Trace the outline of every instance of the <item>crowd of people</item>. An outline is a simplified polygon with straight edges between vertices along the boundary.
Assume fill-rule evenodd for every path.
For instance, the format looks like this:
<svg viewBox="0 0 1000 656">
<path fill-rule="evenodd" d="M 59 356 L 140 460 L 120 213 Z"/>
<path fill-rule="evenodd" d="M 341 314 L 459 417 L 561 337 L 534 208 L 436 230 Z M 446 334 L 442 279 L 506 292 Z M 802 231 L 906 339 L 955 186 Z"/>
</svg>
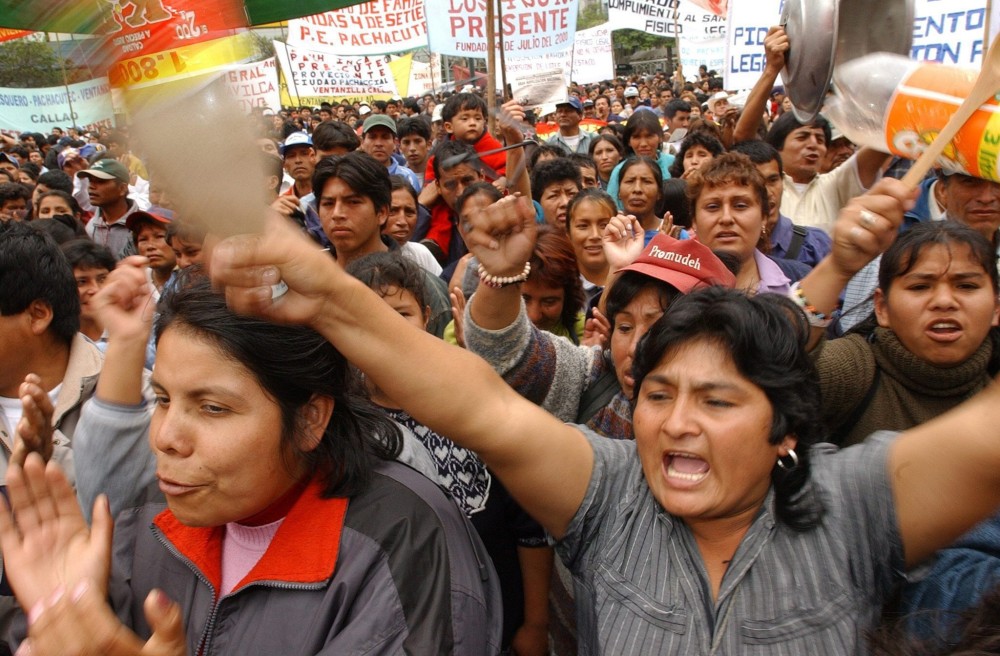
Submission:
<svg viewBox="0 0 1000 656">
<path fill-rule="evenodd" d="M 0 135 L 0 463 L 9 511 L 0 512 L 0 624 L 10 650 L 20 654 L 813 654 L 997 653 L 1000 609 L 1000 392 L 991 382 L 1000 370 L 1000 183 L 937 169 L 915 190 L 900 182 L 908 162 L 850 142 L 821 115 L 801 122 L 777 81 L 790 45 L 782 27 L 773 27 L 765 40 L 765 69 L 740 108 L 712 70 L 689 82 L 681 70 L 569 87 L 562 103 L 529 111 L 515 97 L 492 108 L 478 89 L 367 103 L 342 101 L 254 114 L 264 179 L 243 181 L 268 192 L 263 232 L 232 237 L 213 233 L 213 221 L 177 200 L 128 128 Z"/>
</svg>

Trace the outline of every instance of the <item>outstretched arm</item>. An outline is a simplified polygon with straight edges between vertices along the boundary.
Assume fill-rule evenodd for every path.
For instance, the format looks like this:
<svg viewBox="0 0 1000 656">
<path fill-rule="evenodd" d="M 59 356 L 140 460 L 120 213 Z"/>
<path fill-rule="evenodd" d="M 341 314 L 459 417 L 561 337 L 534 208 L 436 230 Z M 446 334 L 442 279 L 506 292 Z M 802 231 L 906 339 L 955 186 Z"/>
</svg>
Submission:
<svg viewBox="0 0 1000 656">
<path fill-rule="evenodd" d="M 784 28 L 779 26 L 774 26 L 769 29 L 764 41 L 765 53 L 765 65 L 760 77 L 752 89 L 748 97 L 742 113 L 732 134 L 732 143 L 739 143 L 757 138 L 757 130 L 766 107 L 771 91 L 778 76 L 785 65 L 785 56 L 789 49 L 789 40 Z"/>
<path fill-rule="evenodd" d="M 523 507 L 555 537 L 561 537 L 584 497 L 593 465 L 593 453 L 583 435 L 519 396 L 478 357 L 412 327 L 373 292 L 347 274 L 282 220 L 271 216 L 265 234 L 232 238 L 215 248 L 211 270 L 214 281 L 225 287 L 228 303 L 237 311 L 255 314 L 274 321 L 311 325 L 418 421 L 445 435 L 460 436 L 460 445 L 473 449 L 500 478 Z M 468 236 L 501 252 L 506 240 L 533 226 L 534 216 L 523 199 L 507 198 L 481 212 L 486 228 L 475 228 Z M 274 300 L 270 286 L 283 280 L 289 291 Z"/>
<path fill-rule="evenodd" d="M 1000 442 L 997 438 L 997 427 L 1000 423 L 1000 387 L 995 383 L 974 398 L 951 411 L 904 433 L 891 447 L 889 455 L 889 472 L 895 500 L 896 512 L 908 565 L 917 564 L 937 550 L 950 544 L 973 526 L 995 513 L 1000 503 Z"/>
</svg>

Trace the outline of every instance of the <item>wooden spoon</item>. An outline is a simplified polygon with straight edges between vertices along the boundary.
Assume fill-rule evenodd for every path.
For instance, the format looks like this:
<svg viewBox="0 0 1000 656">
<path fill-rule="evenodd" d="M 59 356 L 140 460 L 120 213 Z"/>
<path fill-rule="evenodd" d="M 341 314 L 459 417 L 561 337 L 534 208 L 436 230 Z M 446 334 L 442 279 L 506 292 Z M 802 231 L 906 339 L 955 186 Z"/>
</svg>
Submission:
<svg viewBox="0 0 1000 656">
<path fill-rule="evenodd" d="M 1000 91 L 1000 34 L 993 41 L 983 60 L 981 71 L 970 93 L 928 147 L 920 156 L 904 176 L 901 181 L 911 188 L 917 187 L 945 149 L 965 123 L 969 120 L 978 108 Z"/>
</svg>

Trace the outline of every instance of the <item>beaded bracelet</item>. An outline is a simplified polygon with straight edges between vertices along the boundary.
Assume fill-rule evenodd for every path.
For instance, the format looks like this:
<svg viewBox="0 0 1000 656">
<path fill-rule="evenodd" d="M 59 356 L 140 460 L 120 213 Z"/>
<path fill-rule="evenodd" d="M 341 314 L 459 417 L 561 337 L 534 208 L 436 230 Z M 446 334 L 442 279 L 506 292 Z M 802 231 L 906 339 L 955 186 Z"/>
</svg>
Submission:
<svg viewBox="0 0 1000 656">
<path fill-rule="evenodd" d="M 812 327 L 824 329 L 829 326 L 832 320 L 809 303 L 800 287 L 798 281 L 791 285 L 788 296 L 805 314 L 808 322 Z"/>
<path fill-rule="evenodd" d="M 502 277 L 489 274 L 480 262 L 478 270 L 480 281 L 486 286 L 497 289 L 526 281 L 532 266 L 527 261 L 520 275 Z"/>
</svg>

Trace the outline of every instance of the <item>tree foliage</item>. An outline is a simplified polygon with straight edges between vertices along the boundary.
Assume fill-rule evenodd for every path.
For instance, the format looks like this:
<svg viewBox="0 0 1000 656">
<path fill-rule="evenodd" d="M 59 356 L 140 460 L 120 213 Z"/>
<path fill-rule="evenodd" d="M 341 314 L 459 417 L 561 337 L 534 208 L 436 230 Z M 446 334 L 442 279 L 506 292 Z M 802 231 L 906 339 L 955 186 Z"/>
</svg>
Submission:
<svg viewBox="0 0 1000 656">
<path fill-rule="evenodd" d="M 583 30 L 591 28 L 608 21 L 608 15 L 607 8 L 600 2 L 584 5 L 580 11 L 577 18 L 577 30 Z"/>
<path fill-rule="evenodd" d="M 55 50 L 47 42 L 24 39 L 16 39 L 0 44 L 0 87 L 31 88 L 57 86 L 63 84 L 62 64 Z"/>
<path fill-rule="evenodd" d="M 650 34 L 642 31 L 631 29 L 622 29 L 613 31 L 612 43 L 615 50 L 627 55 L 643 50 L 665 47 L 674 43 L 673 37 L 666 37 Z"/>
</svg>

